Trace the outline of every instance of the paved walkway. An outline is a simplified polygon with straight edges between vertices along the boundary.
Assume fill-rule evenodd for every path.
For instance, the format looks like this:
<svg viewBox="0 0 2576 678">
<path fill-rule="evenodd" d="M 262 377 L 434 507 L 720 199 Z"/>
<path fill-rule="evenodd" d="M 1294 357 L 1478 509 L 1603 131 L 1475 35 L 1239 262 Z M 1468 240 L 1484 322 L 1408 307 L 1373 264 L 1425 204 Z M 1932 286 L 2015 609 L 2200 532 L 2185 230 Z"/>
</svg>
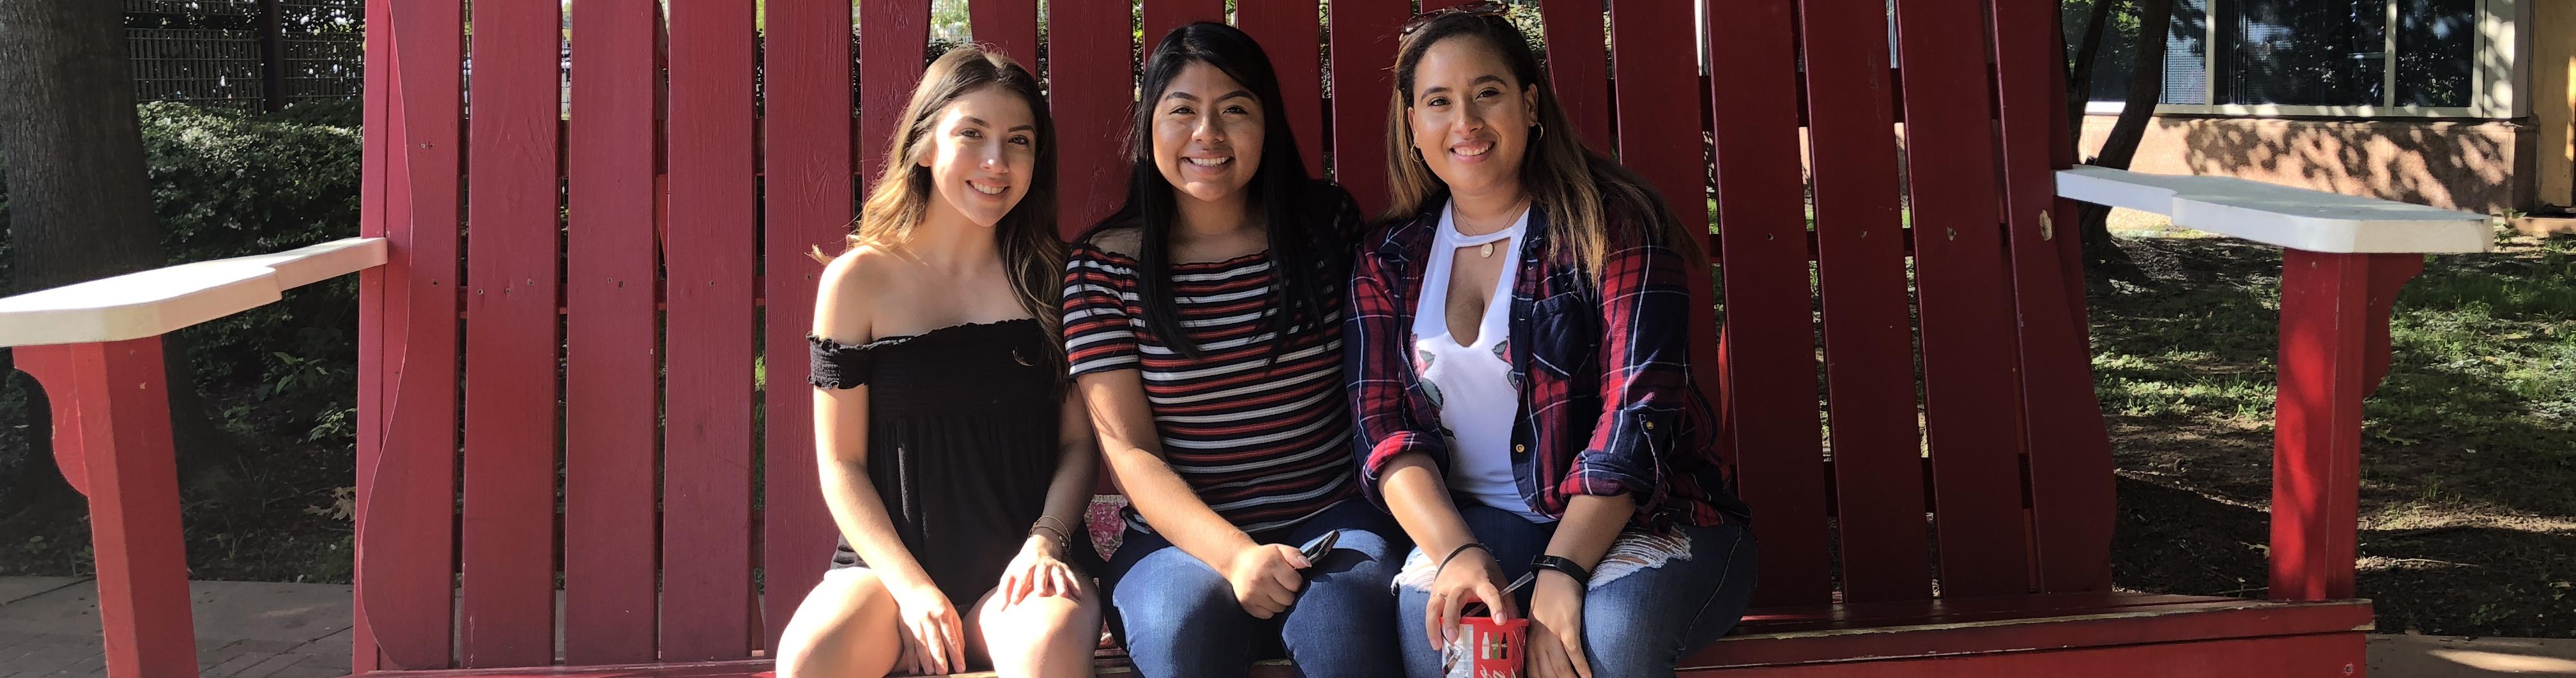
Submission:
<svg viewBox="0 0 2576 678">
<path fill-rule="evenodd" d="M 208 678 L 337 678 L 349 672 L 351 608 L 348 585 L 223 582 L 192 582 L 191 588 L 201 667 Z M 88 578 L 0 577 L 0 678 L 105 676 L 93 584 Z M 2369 674 L 2381 678 L 2468 678 L 2558 676 L 2576 677 L 2576 639 L 2465 638 L 2442 636 L 2373 635 L 2370 643 Z"/>
</svg>

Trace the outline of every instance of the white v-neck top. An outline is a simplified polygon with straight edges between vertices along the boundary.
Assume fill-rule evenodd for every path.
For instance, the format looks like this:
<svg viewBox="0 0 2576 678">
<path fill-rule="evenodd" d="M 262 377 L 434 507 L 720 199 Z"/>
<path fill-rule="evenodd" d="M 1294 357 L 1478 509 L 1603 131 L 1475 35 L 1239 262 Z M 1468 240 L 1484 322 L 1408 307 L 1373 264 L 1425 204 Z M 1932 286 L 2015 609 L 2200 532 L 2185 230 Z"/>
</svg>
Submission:
<svg viewBox="0 0 2576 678">
<path fill-rule="evenodd" d="M 1414 314 L 1412 338 L 1416 371 L 1449 436 L 1452 459 L 1446 479 L 1450 490 L 1470 496 L 1483 504 L 1513 512 L 1535 522 L 1550 522 L 1552 518 L 1533 512 L 1518 491 L 1511 454 L 1512 419 L 1518 413 L 1520 385 L 1511 379 L 1509 359 L 1509 314 L 1513 293 L 1511 286 L 1529 220 L 1526 209 L 1509 228 L 1473 237 L 1457 231 L 1453 204 L 1443 209 Z M 1471 342 L 1462 345 L 1450 331 L 1446 306 L 1453 260 L 1461 248 L 1472 248 L 1494 242 L 1494 255 L 1506 263 L 1490 285 L 1494 291 Z"/>
</svg>

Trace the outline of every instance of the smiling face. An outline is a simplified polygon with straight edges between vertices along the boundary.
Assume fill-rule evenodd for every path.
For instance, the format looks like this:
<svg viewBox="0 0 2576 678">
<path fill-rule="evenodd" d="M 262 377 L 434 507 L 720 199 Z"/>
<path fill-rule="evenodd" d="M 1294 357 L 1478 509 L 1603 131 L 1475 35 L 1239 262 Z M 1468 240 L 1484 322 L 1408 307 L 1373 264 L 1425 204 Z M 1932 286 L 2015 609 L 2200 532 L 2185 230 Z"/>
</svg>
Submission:
<svg viewBox="0 0 2576 678">
<path fill-rule="evenodd" d="M 987 87 L 958 96 L 933 117 L 933 124 L 918 164 L 927 169 L 938 202 L 931 210 L 948 209 L 978 226 L 993 227 L 1025 196 L 1036 169 L 1036 129 L 1034 113 L 1025 101 L 997 87 Z"/>
<path fill-rule="evenodd" d="M 1163 178 L 1177 190 L 1179 198 L 1214 203 L 1239 200 L 1260 166 L 1266 123 L 1260 103 L 1247 89 L 1219 69 L 1203 62 L 1186 65 L 1153 104 L 1152 156 Z"/>
<path fill-rule="evenodd" d="M 1478 39 L 1443 39 L 1424 51 L 1413 72 L 1413 94 L 1406 112 L 1414 147 L 1433 174 L 1458 195 L 1483 195 L 1518 191 L 1520 170 L 1537 116 L 1536 88 L 1516 80 L 1502 56 Z"/>
</svg>

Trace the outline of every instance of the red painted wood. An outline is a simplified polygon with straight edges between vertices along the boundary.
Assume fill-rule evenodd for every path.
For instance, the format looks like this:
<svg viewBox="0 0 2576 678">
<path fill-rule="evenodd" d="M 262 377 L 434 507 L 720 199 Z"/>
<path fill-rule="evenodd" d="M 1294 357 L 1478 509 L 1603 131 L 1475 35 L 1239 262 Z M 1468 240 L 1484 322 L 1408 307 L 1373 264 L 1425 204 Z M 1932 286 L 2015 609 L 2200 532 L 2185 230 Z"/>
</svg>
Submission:
<svg viewBox="0 0 2576 678">
<path fill-rule="evenodd" d="M 384 418 L 388 337 L 383 332 L 388 276 L 387 267 L 377 267 L 360 272 L 359 299 L 358 393 L 356 455 L 361 470 L 356 477 L 363 478 L 381 451 L 379 444 Z M 361 237 L 386 237 L 389 219 L 385 189 L 392 150 L 387 147 L 392 116 L 391 71 L 385 58 L 363 60 L 362 129 L 376 131 L 362 134 Z M 352 668 L 368 671 L 378 667 L 371 625 L 363 614 L 352 614 Z M 393 43 L 389 21 L 367 22 L 363 27 L 366 44 L 384 46 Z M 368 0 L 363 8 L 372 16 L 392 17 L 389 0 Z M 360 498 L 352 499 L 363 508 L 366 483 L 352 481 Z M 364 608 L 363 594 L 353 587 L 353 610 Z"/>
<path fill-rule="evenodd" d="M 381 427 L 361 433 L 357 463 L 356 626 L 363 632 L 354 667 L 439 668 L 451 665 L 457 446 L 457 325 L 458 301 L 462 2 L 394 2 L 377 14 L 389 37 L 375 53 L 385 76 L 367 82 L 386 96 L 388 123 L 380 128 L 387 155 L 383 180 L 389 260 L 385 270 L 386 290 L 379 303 L 383 344 L 361 349 L 381 353 L 383 389 L 360 392 L 362 410 L 381 412 Z"/>
<path fill-rule="evenodd" d="M 763 253 L 767 382 L 763 386 L 763 523 L 764 647 L 774 648 L 800 597 L 820 580 L 834 544 L 834 527 L 817 487 L 810 391 L 801 377 L 821 265 L 806 256 L 813 247 L 836 253 L 853 215 L 854 180 L 849 152 L 850 60 L 846 29 L 836 20 L 849 12 L 842 0 L 767 0 L 771 27 L 766 48 L 765 117 L 766 200 Z M 1025 14 L 1011 13 L 1029 31 L 1026 55 L 1034 52 L 1034 6 L 1024 4 Z M 981 11 L 1005 3 L 984 2 L 969 7 Z M 983 37 L 986 17 L 977 17 L 977 34 Z"/>
<path fill-rule="evenodd" d="M 523 666 L 550 663 L 553 657 L 553 517 L 556 491 L 556 383 L 559 340 L 556 321 L 558 212 L 556 183 L 560 6 L 545 3 L 489 4 L 473 15 L 472 45 L 476 70 L 472 83 L 467 309 L 474 319 L 465 326 L 465 485 L 461 614 L 462 660 L 465 666 Z"/>
<path fill-rule="evenodd" d="M 1825 519 L 1826 475 L 1820 473 L 1821 435 L 1814 412 L 1818 401 L 1803 174 L 1795 103 L 1778 96 L 1796 82 L 1791 0 L 1712 4 L 1706 27 L 1712 62 L 1729 64 L 1728 77 L 1709 89 L 1715 151 L 1714 166 L 1726 309 L 1725 351 L 1729 430 L 1739 472 L 1739 493 L 1761 515 L 1753 526 L 1761 542 L 1756 605 L 1819 604 L 1831 599 L 1830 556 Z"/>
<path fill-rule="evenodd" d="M 1686 666 L 1725 667 L 1793 664 L 1861 658 L 1910 658 L 2324 633 L 2368 630 L 2373 620 L 2370 606 L 2362 601 L 2291 604 L 2238 600 L 2221 602 L 2195 602 L 2094 609 L 2066 609 L 2035 611 L 1994 611 L 1870 620 L 1861 623 L 1810 625 L 1773 632 L 1749 628 L 1714 643 L 1683 662 Z"/>
<path fill-rule="evenodd" d="M 2272 512 L 2269 597 L 2280 600 L 2315 600 L 2351 597 L 2353 586 L 2362 401 L 2370 389 L 2365 362 L 2367 336 L 2373 332 L 2368 298 L 2372 280 L 2372 255 L 2326 254 L 2292 249 L 2284 252 Z"/>
<path fill-rule="evenodd" d="M 899 125 L 902 110 L 924 69 L 921 59 L 928 41 L 929 0 L 880 0 L 859 3 L 859 127 L 857 147 L 859 167 L 870 184 L 882 173 L 889 141 Z"/>
<path fill-rule="evenodd" d="M 980 44 L 998 49 L 1035 73 L 1038 68 L 1037 0 L 985 0 L 968 4 L 973 38 Z M 781 16 L 781 10 L 774 8 L 768 10 L 773 17 Z M 816 21 L 832 21 L 817 15 Z M 835 22 L 834 31 L 840 31 L 839 26 Z"/>
<path fill-rule="evenodd" d="M 1942 595 L 2002 595 L 2033 590 L 2015 412 L 1992 405 L 2017 399 L 2010 309 L 1994 302 L 2009 293 L 2002 258 L 2001 215 L 1998 211 L 1992 109 L 1953 94 L 1985 88 L 1987 74 L 1981 15 L 1931 0 L 1903 0 L 1896 6 L 1901 58 L 1905 66 L 1907 162 L 1925 393 L 1924 417 L 1939 509 L 1937 517 Z"/>
<path fill-rule="evenodd" d="M 1313 0 L 1275 0 L 1237 4 L 1236 25 L 1260 44 L 1269 58 L 1281 87 L 1282 107 L 1287 110 L 1287 123 L 1296 136 L 1298 149 L 1310 177 L 1325 177 L 1324 140 L 1327 136 L 1323 120 L 1321 51 L 1315 39 L 1320 28 L 1318 3 Z"/>
<path fill-rule="evenodd" d="M 1656 188 L 1685 225 L 1705 224 L 1708 211 L 1706 201 L 1706 161 L 1695 149 L 1702 116 L 1698 68 L 1694 60 L 1671 58 L 1633 58 L 1616 60 L 1616 78 L 1622 85 L 1615 94 L 1618 108 L 1620 162 L 1642 175 Z M 1629 55 L 1676 55 L 1694 52 L 1698 35 L 1690 6 L 1666 0 L 1611 0 L 1611 10 L 1618 50 Z"/>
<path fill-rule="evenodd" d="M 1150 50 L 1172 30 L 1188 23 L 1199 21 L 1212 21 L 1222 23 L 1227 21 L 1223 0 L 1142 0 L 1142 43 L 1146 50 Z"/>
<path fill-rule="evenodd" d="M 571 666 L 556 668 L 476 669 L 440 671 L 394 671 L 362 673 L 352 678 L 771 678 L 774 674 L 769 660 L 617 665 L 613 666 Z"/>
<path fill-rule="evenodd" d="M 2173 676 L 2220 678 L 2270 678 L 2278 676 L 2364 676 L 2365 634 L 2348 632 L 2162 644 L 1978 655 L 1918 660 L 1853 661 L 1731 670 L 1682 671 L 1683 676 L 1723 676 L 1729 678 L 1871 678 L 1895 674 L 1915 678 L 2049 678 L 2078 675 L 2093 678 L 2162 678 Z"/>
<path fill-rule="evenodd" d="M 1049 12 L 1050 106 L 1063 142 L 1059 148 L 1060 230 L 1068 237 L 1081 233 L 1115 210 L 1125 193 L 1130 154 L 1122 141 L 1127 137 L 1135 78 L 1128 55 L 1135 44 L 1128 28 L 1129 4 L 1124 0 L 1051 0 Z M 883 144 L 879 137 L 861 137 L 861 144 Z"/>
<path fill-rule="evenodd" d="M 1978 617 L 1982 618 L 2049 617 L 2065 616 L 2079 612 L 2096 613 L 2130 608 L 2207 603 L 2245 603 L 2244 599 L 2226 597 L 2104 592 L 2064 593 L 1922 599 L 1898 601 L 1760 608 L 1749 610 L 1734 633 L 1741 636 L 1841 628 L 1867 628 L 1915 624 L 1924 619 Z"/>
<path fill-rule="evenodd" d="M 1387 208 L 1386 135 L 1388 104 L 1394 97 L 1392 73 L 1400 27 L 1409 17 L 1409 7 L 1380 0 L 1328 0 L 1331 24 L 1329 37 L 1334 95 L 1331 114 L 1333 122 L 1334 179 L 1351 192 L 1364 211 L 1375 212 Z"/>
<path fill-rule="evenodd" d="M 748 0 L 709 0 L 670 7 L 668 231 L 665 264 L 668 306 L 663 495 L 661 650 L 665 661 L 725 660 L 749 657 L 751 592 L 750 495 L 754 242 L 752 82 L 753 3 Z M 877 68 L 895 60 L 880 58 L 861 63 L 863 68 Z"/>
<path fill-rule="evenodd" d="M 1421 12 L 1428 12 L 1467 4 L 1468 0 L 1420 0 Z"/>
<path fill-rule="evenodd" d="M 2114 516 L 2110 449 L 2090 367 L 2090 349 L 2081 315 L 2081 282 L 2067 277 L 2069 243 L 2075 239 L 2073 213 L 2055 198 L 2054 170 L 2064 166 L 2064 158 L 2051 159 L 2052 116 L 2063 115 L 2062 80 L 2055 76 L 2062 58 L 2055 7 L 1999 0 L 1990 3 L 1997 63 L 2025 65 L 1998 71 L 2003 191 L 2017 337 L 2023 444 L 2028 453 L 2036 570 L 2041 591 L 2107 590 L 2110 586 L 2109 547 Z"/>
<path fill-rule="evenodd" d="M 656 614 L 655 472 L 659 460 L 655 294 L 658 271 L 652 198 L 660 16 L 654 5 L 631 4 L 580 4 L 571 16 L 576 44 L 568 161 L 569 206 L 566 334 L 564 537 L 565 657 L 572 664 L 634 663 L 653 660 Z"/>
<path fill-rule="evenodd" d="M 1896 186 L 1897 161 L 1886 92 L 1886 51 L 1873 49 L 1809 49 L 1804 51 L 1811 123 L 1816 228 L 1820 244 L 1818 271 L 1826 354 L 1831 446 L 1835 464 L 1845 599 L 1859 601 L 1917 598 L 1930 595 L 1927 537 L 1921 506 L 1913 353 Z M 1871 0 L 1805 0 L 1800 16 L 1807 45 L 1829 45 L 1848 40 L 1850 26 L 1879 26 L 1886 20 L 1884 3 Z"/>
<path fill-rule="evenodd" d="M 1548 50 L 1546 63 L 1551 87 L 1556 94 L 1567 116 L 1589 148 L 1606 154 L 1611 148 L 1609 73 L 1601 2 L 1558 2 L 1542 2 L 1539 7 Z M 1729 2 L 1722 11 L 1708 13 L 1713 21 L 1740 12 L 1758 11 L 1758 7 Z"/>
<path fill-rule="evenodd" d="M 107 673 L 112 678 L 196 676 L 196 649 L 179 512 L 179 494 L 161 339 L 156 336 L 118 342 L 17 347 L 18 366 L 37 378 L 52 403 L 80 413 L 67 429 L 78 435 L 55 438 L 58 460 L 72 461 L 85 474 L 101 624 Z M 67 459 L 60 448 L 71 448 Z"/>
</svg>

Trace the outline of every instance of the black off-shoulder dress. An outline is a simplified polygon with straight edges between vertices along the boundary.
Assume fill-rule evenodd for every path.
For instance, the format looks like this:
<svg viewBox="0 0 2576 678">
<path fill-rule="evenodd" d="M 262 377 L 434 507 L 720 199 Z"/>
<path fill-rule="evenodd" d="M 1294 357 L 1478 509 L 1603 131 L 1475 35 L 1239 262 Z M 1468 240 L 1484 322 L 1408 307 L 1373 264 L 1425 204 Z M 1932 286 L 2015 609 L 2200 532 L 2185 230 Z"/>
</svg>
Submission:
<svg viewBox="0 0 2576 678">
<path fill-rule="evenodd" d="M 962 611 L 995 586 L 1043 511 L 1045 496 L 1059 460 L 1060 380 L 1045 353 L 1053 340 L 1033 318 L 998 322 L 947 326 L 920 334 L 853 345 L 811 335 L 811 384 L 824 389 L 869 385 L 867 471 L 904 545 L 945 595 Z M 835 553 L 833 569 L 866 566 L 844 538 Z M 1088 547 L 1068 550 L 1088 556 Z"/>
</svg>

